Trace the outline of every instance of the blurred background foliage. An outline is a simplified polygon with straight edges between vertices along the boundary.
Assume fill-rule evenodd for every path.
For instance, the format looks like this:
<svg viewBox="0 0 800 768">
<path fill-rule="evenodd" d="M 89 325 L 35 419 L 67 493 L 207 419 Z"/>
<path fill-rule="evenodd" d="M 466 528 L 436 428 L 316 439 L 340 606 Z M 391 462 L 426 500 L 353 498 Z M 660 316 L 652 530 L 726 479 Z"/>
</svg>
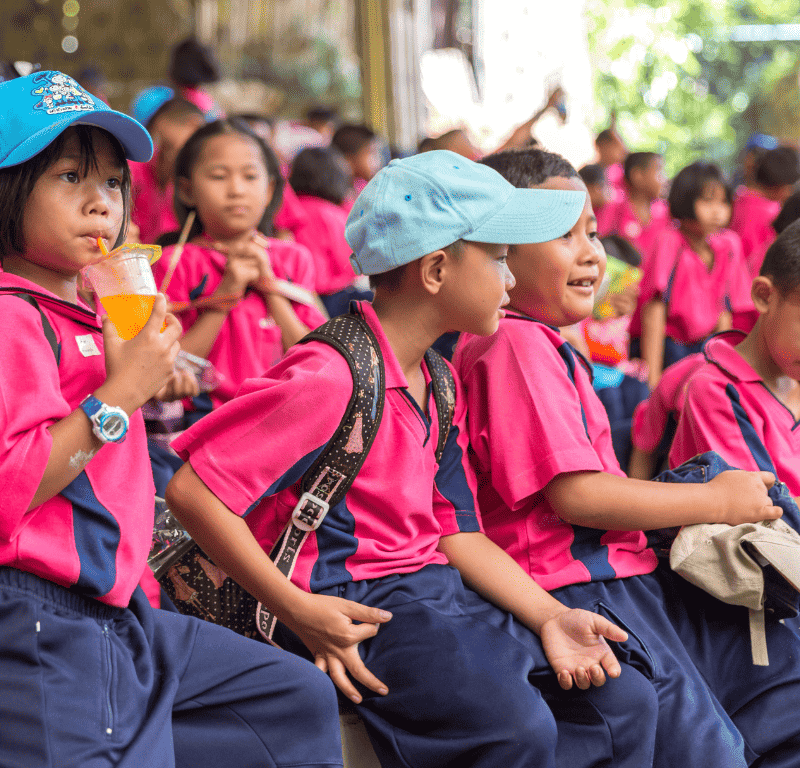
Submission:
<svg viewBox="0 0 800 768">
<path fill-rule="evenodd" d="M 755 132 L 769 133 L 788 141 L 800 140 L 800 95 L 798 87 L 800 40 L 800 24 L 786 23 L 796 18 L 797 4 L 788 0 L 674 0 L 587 0 L 587 21 L 590 50 L 595 68 L 596 130 L 608 126 L 612 113 L 617 112 L 617 128 L 631 150 L 652 149 L 664 153 L 667 172 L 673 174 L 687 163 L 700 158 L 714 160 L 731 172 L 749 135 Z"/>
</svg>

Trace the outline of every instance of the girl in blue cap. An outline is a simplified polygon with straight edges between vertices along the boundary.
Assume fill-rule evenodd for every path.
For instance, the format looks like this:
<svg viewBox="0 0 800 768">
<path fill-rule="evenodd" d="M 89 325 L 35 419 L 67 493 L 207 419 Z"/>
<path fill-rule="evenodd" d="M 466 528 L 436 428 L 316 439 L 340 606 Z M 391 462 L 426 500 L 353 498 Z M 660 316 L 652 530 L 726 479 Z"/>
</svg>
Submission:
<svg viewBox="0 0 800 768">
<path fill-rule="evenodd" d="M 152 151 L 151 138 L 140 124 L 95 99 L 64 74 L 50 71 L 0 83 L 0 261 L 0 324 L 9 331 L 0 347 L 0 483 L 4 490 L 0 528 L 0 650 L 4 688 L 13 694 L 0 697 L 0 766 L 63 765 L 102 767 L 258 765 L 342 766 L 335 694 L 331 683 L 309 663 L 206 622 L 152 609 L 137 584 L 145 571 L 153 524 L 153 489 L 140 406 L 163 388 L 172 373 L 181 327 L 158 295 L 149 322 L 128 342 L 78 298 L 78 274 L 100 258 L 97 238 L 119 245 L 124 239 L 131 190 L 127 160 L 147 161 Z"/>
</svg>

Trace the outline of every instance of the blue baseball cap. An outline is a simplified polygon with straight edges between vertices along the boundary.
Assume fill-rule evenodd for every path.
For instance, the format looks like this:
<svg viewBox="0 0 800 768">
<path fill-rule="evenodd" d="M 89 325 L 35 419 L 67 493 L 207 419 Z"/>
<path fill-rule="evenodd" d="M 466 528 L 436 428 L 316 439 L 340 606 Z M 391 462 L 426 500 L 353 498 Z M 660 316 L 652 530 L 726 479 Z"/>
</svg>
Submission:
<svg viewBox="0 0 800 768">
<path fill-rule="evenodd" d="M 73 125 L 91 125 L 108 131 L 120 142 L 128 159 L 143 162 L 152 156 L 153 148 L 152 141 L 146 129 L 131 117 L 113 110 L 100 100 L 92 96 L 73 79 L 58 71 L 39 71 L 26 76 L 0 83 L 0 103 L 4 107 L 0 111 L 0 168 L 15 166 L 32 158 L 50 144 L 65 130 Z"/>
<path fill-rule="evenodd" d="M 750 136 L 746 144 L 745 149 L 761 148 L 767 150 L 776 149 L 779 145 L 779 141 L 774 137 L 770 135 L 759 133 L 755 133 Z"/>
<path fill-rule="evenodd" d="M 494 170 L 446 150 L 436 150 L 403 159 L 394 160 L 376 174 L 357 198 L 347 220 L 345 236 L 354 253 L 350 259 L 356 274 L 379 274 L 411 262 L 460 239 L 495 244 L 520 244 L 545 242 L 567 233 L 579 218 L 586 202 L 586 192 L 566 190 L 517 189 Z"/>
<path fill-rule="evenodd" d="M 159 85 L 150 87 L 143 90 L 138 93 L 131 103 L 129 111 L 133 118 L 146 127 L 157 111 L 166 103 L 174 98 L 175 94 L 174 90 L 166 86 Z"/>
</svg>

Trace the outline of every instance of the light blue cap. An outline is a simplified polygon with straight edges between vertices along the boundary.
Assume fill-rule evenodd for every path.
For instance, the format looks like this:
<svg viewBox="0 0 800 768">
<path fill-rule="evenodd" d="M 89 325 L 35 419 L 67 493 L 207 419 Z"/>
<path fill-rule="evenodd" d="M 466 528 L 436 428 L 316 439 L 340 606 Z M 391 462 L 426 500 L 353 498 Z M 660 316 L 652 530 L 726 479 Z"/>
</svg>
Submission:
<svg viewBox="0 0 800 768">
<path fill-rule="evenodd" d="M 68 76 L 56 71 L 40 71 L 29 75 L 0 83 L 0 168 L 15 166 L 35 156 L 51 143 L 65 130 L 73 125 L 91 125 L 107 130 L 120 142 L 128 159 L 145 162 L 152 156 L 153 148 L 150 136 L 143 126 L 129 116 L 113 110 L 102 101 L 94 97 Z"/>
<path fill-rule="evenodd" d="M 497 244 L 520 244 L 546 242 L 567 233 L 579 218 L 586 202 L 586 192 L 566 190 L 517 189 L 494 170 L 446 150 L 438 150 L 392 161 L 375 175 L 357 198 L 347 220 L 345 236 L 354 253 L 350 259 L 356 273 L 370 275 L 383 273 L 408 263 L 459 240 Z"/>
<path fill-rule="evenodd" d="M 159 85 L 146 88 L 138 93 L 131 103 L 129 111 L 133 118 L 146 127 L 157 111 L 166 103 L 174 98 L 175 94 L 174 90 L 166 86 Z"/>
</svg>

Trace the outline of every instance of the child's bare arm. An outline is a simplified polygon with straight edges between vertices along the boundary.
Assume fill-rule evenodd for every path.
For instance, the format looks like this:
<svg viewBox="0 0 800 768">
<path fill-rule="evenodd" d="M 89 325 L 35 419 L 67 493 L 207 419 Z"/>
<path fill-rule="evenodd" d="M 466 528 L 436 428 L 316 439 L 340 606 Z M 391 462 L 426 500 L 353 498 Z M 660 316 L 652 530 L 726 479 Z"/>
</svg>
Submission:
<svg viewBox="0 0 800 768">
<path fill-rule="evenodd" d="M 173 315 L 167 315 L 165 298 L 160 295 L 156 298 L 150 318 L 141 331 L 131 340 L 125 341 L 119 338 L 110 320 L 104 318 L 103 329 L 107 379 L 93 394 L 104 403 L 122 408 L 130 416 L 161 389 L 172 374 L 174 361 L 179 349 L 177 341 L 180 334 L 180 325 Z M 33 509 L 59 493 L 79 475 L 103 444 L 93 433 L 90 422 L 79 407 L 72 413 L 49 427 L 52 443 L 45 471 L 29 508 Z M 163 333 L 159 331 L 166 320 L 167 326 Z"/>
<path fill-rule="evenodd" d="M 666 327 L 666 305 L 656 298 L 644 305 L 642 313 L 641 357 L 649 365 L 648 381 L 650 388 L 654 389 L 661 377 L 663 370 L 663 361 Z"/>
<path fill-rule="evenodd" d="M 631 452 L 631 454 L 628 465 L 628 477 L 644 480 L 648 480 L 653 476 L 654 457 L 653 453 L 645 451 L 633 446 Z"/>
<path fill-rule="evenodd" d="M 606 530 L 646 530 L 701 523 L 727 523 L 732 525 L 778 518 L 782 513 L 781 508 L 773 505 L 766 491 L 776 480 L 770 472 L 748 472 L 733 470 L 721 473 L 707 483 L 664 483 L 623 477 L 595 471 L 560 474 L 545 487 L 544 494 L 557 513 L 568 523 Z"/>
<path fill-rule="evenodd" d="M 357 649 L 358 643 L 377 634 L 378 626 L 392 618 L 390 613 L 336 597 L 310 594 L 293 585 L 277 568 L 256 540 L 243 518 L 237 516 L 217 498 L 194 471 L 190 464 L 185 464 L 172 479 L 166 491 L 168 505 L 197 543 L 215 563 L 251 594 L 271 609 L 283 623 L 299 636 L 314 656 L 316 665 L 329 674 L 336 685 L 353 701 L 360 702 L 361 697 L 348 677 L 348 673 L 366 687 L 380 694 L 388 693 L 386 686 L 371 673 L 362 662 Z"/>
<path fill-rule="evenodd" d="M 454 567 L 458 569 L 465 583 L 493 604 L 512 613 L 516 618 L 541 637 L 544 649 L 563 689 L 571 688 L 574 680 L 580 689 L 604 684 L 606 672 L 611 678 L 619 676 L 621 667 L 604 638 L 619 641 L 627 640 L 627 634 L 600 615 L 577 609 L 569 609 L 544 590 L 503 550 L 480 532 L 451 534 L 442 538 L 439 547 Z"/>
</svg>

